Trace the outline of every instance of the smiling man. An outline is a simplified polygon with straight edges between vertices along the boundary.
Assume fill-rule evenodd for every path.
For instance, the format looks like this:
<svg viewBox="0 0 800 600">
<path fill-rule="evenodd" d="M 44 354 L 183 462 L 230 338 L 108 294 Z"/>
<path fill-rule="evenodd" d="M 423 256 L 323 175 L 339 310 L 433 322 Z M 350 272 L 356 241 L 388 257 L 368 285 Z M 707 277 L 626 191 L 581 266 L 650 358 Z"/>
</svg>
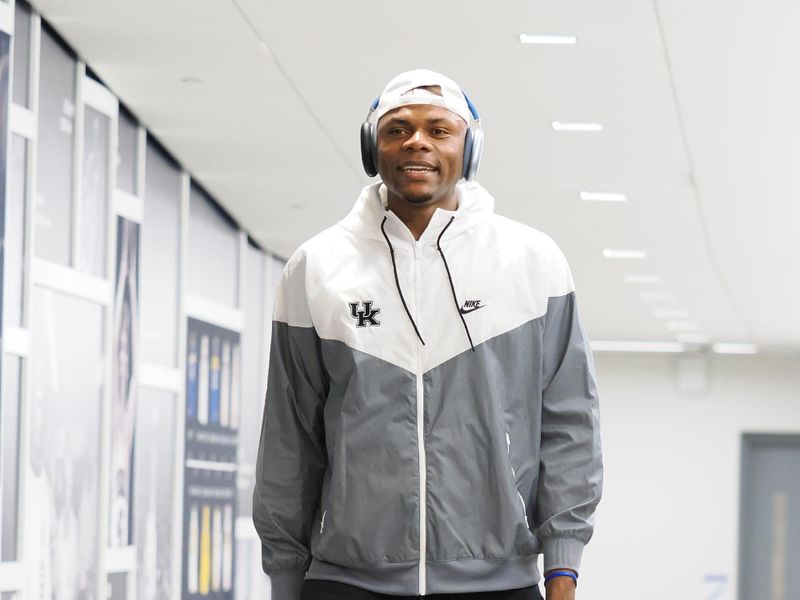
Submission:
<svg viewBox="0 0 800 600">
<path fill-rule="evenodd" d="M 377 600 L 428 598 L 439 600 L 540 600 L 538 558 L 542 555 L 547 600 L 573 600 L 583 548 L 593 533 L 593 515 L 601 493 L 602 476 L 597 397 L 591 353 L 578 315 L 573 281 L 566 259 L 551 238 L 536 230 L 493 214 L 494 200 L 475 180 L 483 139 L 477 112 L 455 82 L 435 72 L 420 70 L 401 74 L 389 82 L 362 126 L 362 161 L 369 176 L 380 174 L 381 181 L 364 188 L 347 218 L 303 244 L 286 265 L 276 296 L 268 385 L 254 495 L 253 519 L 262 541 L 263 566 L 272 579 L 274 600 Z"/>
</svg>

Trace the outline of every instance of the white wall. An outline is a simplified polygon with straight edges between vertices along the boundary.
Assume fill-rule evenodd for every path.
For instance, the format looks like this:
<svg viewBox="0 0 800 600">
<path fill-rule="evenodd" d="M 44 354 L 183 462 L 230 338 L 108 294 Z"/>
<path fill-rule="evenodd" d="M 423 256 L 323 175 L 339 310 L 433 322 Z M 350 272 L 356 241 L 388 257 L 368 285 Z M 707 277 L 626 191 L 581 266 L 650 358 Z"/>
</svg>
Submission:
<svg viewBox="0 0 800 600">
<path fill-rule="evenodd" d="M 675 355 L 595 354 L 600 395 L 605 469 L 604 496 L 596 516 L 596 534 L 584 554 L 578 598 L 626 600 L 736 600 L 740 450 L 742 432 L 800 432 L 800 357 L 710 356 L 708 364 L 708 390 L 692 394 L 679 392 Z M 715 595 L 716 584 L 705 578 L 726 576 L 725 592 Z"/>
</svg>

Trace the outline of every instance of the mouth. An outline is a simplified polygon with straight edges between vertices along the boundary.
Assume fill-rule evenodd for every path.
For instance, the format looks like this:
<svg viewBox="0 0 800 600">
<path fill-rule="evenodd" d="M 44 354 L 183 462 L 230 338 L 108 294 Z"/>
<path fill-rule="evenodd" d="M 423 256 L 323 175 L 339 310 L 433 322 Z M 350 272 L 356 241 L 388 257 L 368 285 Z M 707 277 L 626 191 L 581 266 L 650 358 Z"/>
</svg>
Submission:
<svg viewBox="0 0 800 600">
<path fill-rule="evenodd" d="M 421 173 L 434 172 L 439 170 L 429 162 L 415 161 L 406 161 L 398 165 L 397 169 L 406 173 Z"/>
<path fill-rule="evenodd" d="M 430 163 L 424 162 L 408 161 L 401 164 L 396 168 L 407 176 L 414 179 L 426 177 L 429 174 L 438 172 L 438 169 Z"/>
</svg>

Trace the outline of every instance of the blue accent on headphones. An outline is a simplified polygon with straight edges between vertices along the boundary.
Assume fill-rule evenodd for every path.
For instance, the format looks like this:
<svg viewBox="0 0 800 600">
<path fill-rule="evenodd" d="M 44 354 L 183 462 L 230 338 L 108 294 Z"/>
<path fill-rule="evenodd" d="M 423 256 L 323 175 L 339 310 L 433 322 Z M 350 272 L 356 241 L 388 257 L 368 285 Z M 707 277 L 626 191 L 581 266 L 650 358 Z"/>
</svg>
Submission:
<svg viewBox="0 0 800 600">
<path fill-rule="evenodd" d="M 468 124 L 465 138 L 462 175 L 465 180 L 470 181 L 476 176 L 480 162 L 483 146 L 483 134 L 480 124 L 480 117 L 476 108 L 467 95 L 462 91 L 468 107 L 475 123 Z M 378 174 L 377 137 L 377 130 L 376 125 L 370 121 L 370 117 L 377 108 L 380 101 L 380 95 L 372 103 L 360 131 L 360 140 L 362 163 L 364 170 L 370 178 Z"/>
<path fill-rule="evenodd" d="M 466 93 L 462 92 L 463 94 L 469 109 L 475 121 L 480 121 L 480 117 L 478 112 L 476 108 L 469 98 Z"/>
</svg>

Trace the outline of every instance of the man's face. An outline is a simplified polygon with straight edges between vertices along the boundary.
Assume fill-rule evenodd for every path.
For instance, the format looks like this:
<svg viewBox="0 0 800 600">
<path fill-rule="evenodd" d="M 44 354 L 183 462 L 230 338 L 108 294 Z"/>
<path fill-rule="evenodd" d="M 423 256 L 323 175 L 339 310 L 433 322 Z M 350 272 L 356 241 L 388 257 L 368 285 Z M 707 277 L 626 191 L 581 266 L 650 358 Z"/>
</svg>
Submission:
<svg viewBox="0 0 800 600">
<path fill-rule="evenodd" d="M 379 120 L 377 135 L 378 157 L 378 170 L 390 194 L 417 205 L 436 203 L 454 193 L 455 185 L 461 176 L 466 125 L 461 118 L 445 108 L 432 105 L 409 105 L 389 112 Z"/>
</svg>

